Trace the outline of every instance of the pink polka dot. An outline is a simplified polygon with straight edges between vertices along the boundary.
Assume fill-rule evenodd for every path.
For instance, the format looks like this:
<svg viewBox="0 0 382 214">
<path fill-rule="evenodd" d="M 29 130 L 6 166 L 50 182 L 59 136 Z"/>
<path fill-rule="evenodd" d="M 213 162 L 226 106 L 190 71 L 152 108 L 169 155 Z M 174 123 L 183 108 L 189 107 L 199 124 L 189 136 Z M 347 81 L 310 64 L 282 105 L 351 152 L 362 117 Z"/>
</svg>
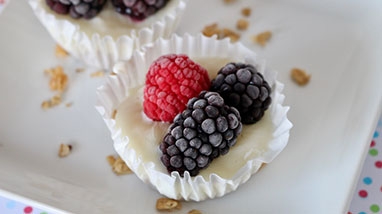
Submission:
<svg viewBox="0 0 382 214">
<path fill-rule="evenodd" d="M 358 193 L 359 196 L 363 198 L 365 198 L 369 195 L 368 194 L 366 190 L 360 190 Z"/>
<path fill-rule="evenodd" d="M 370 145 L 370 147 L 374 147 L 375 145 L 375 141 L 373 140 Z"/>
<path fill-rule="evenodd" d="M 347 214 L 351 214 L 353 213 L 349 211 Z"/>
<path fill-rule="evenodd" d="M 24 213 L 28 214 L 31 213 L 32 213 L 33 209 L 32 207 L 28 206 L 24 208 Z"/>
<path fill-rule="evenodd" d="M 381 185 L 380 190 L 382 193 L 382 187 Z"/>
<path fill-rule="evenodd" d="M 375 164 L 376 167 L 378 168 L 382 168 L 382 161 L 376 161 Z"/>
</svg>

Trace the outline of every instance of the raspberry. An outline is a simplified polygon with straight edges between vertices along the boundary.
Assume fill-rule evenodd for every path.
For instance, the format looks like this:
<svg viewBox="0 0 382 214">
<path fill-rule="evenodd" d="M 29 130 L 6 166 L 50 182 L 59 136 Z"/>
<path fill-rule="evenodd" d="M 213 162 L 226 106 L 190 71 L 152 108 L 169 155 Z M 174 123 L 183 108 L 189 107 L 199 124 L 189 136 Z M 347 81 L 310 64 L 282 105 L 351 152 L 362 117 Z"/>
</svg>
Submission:
<svg viewBox="0 0 382 214">
<path fill-rule="evenodd" d="M 210 87 L 210 82 L 208 74 L 206 70 L 191 60 L 188 56 L 184 55 L 169 54 L 160 57 L 152 63 L 146 76 L 146 84 L 144 90 L 144 100 L 143 105 L 145 114 L 153 120 L 158 121 L 172 122 L 175 116 L 184 110 L 189 99 L 198 95 L 202 90 L 206 90 Z"/>
<path fill-rule="evenodd" d="M 166 5 L 169 0 L 112 0 L 112 4 L 114 5 L 115 9 L 117 12 L 130 17 L 135 21 L 141 21 L 143 20 L 149 16 L 155 13 Z"/>
<path fill-rule="evenodd" d="M 231 147 L 236 143 L 238 135 L 241 133 L 242 127 L 240 115 L 236 108 L 226 105 L 223 98 L 217 92 L 212 92 L 202 91 L 200 95 L 189 100 L 187 107 L 184 111 L 176 116 L 173 123 L 170 127 L 168 132 L 163 139 L 159 147 L 162 152 L 161 160 L 169 172 L 178 171 L 182 177 L 185 171 L 189 172 L 191 176 L 197 175 L 201 169 L 207 168 L 213 159 L 228 153 Z"/>
<path fill-rule="evenodd" d="M 59 14 L 70 14 L 71 17 L 75 19 L 81 18 L 90 19 L 96 16 L 102 9 L 106 2 L 106 0 L 46 0 L 47 5 L 54 11 Z"/>
<path fill-rule="evenodd" d="M 271 103 L 271 89 L 268 83 L 264 79 L 261 73 L 257 72 L 256 68 L 252 65 L 239 63 L 229 63 L 219 70 L 217 77 L 212 81 L 210 90 L 217 92 L 223 97 L 228 105 L 235 107 L 239 110 L 243 124 L 253 124 L 260 120 Z"/>
</svg>

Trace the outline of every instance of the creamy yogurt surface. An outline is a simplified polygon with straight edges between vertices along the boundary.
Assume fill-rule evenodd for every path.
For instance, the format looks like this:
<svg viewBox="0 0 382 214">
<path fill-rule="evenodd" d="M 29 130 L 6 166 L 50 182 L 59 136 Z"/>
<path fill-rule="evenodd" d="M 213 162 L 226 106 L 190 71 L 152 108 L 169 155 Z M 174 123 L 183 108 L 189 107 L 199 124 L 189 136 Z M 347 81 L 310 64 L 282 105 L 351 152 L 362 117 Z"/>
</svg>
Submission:
<svg viewBox="0 0 382 214">
<path fill-rule="evenodd" d="M 132 30 L 138 30 L 136 29 L 147 27 L 159 19 L 161 19 L 172 9 L 178 4 L 178 0 L 172 0 L 167 3 L 167 5 L 156 13 L 147 18 L 143 21 L 133 23 L 128 16 L 120 14 L 115 11 L 111 1 L 107 1 L 103 8 L 99 14 L 93 18 L 89 20 L 80 18 L 81 19 L 74 19 L 69 15 L 61 15 L 56 13 L 48 7 L 44 0 L 39 0 L 40 6 L 48 13 L 53 15 L 57 18 L 61 20 L 66 20 L 78 26 L 85 33 L 86 33 L 90 38 L 92 34 L 97 33 L 101 36 L 111 35 L 115 39 L 122 35 L 130 34 Z"/>
<path fill-rule="evenodd" d="M 160 160 L 161 152 L 159 149 L 159 145 L 167 131 L 171 123 L 157 122 L 153 121 L 147 117 L 143 111 L 143 94 L 144 82 L 140 86 L 130 89 L 127 98 L 120 105 L 117 109 L 116 122 L 116 128 L 122 130 L 122 136 L 127 136 L 129 139 L 128 147 L 135 150 L 139 157 L 145 162 L 153 162 L 155 165 L 155 169 L 164 173 L 168 174 L 167 170 Z M 209 174 L 214 173 L 225 179 L 231 179 L 249 160 L 254 159 L 262 154 L 267 150 L 268 144 L 272 137 L 273 125 L 268 111 L 266 111 L 264 116 L 260 121 L 255 124 L 249 125 L 243 125 L 242 133 L 239 135 L 237 143 L 232 147 L 228 153 L 213 160 L 208 168 L 201 170 L 199 175 L 203 176 L 205 180 L 209 180 Z M 208 70 L 211 81 L 215 77 L 219 69 L 232 60 L 225 58 L 191 58 L 196 62 Z"/>
</svg>

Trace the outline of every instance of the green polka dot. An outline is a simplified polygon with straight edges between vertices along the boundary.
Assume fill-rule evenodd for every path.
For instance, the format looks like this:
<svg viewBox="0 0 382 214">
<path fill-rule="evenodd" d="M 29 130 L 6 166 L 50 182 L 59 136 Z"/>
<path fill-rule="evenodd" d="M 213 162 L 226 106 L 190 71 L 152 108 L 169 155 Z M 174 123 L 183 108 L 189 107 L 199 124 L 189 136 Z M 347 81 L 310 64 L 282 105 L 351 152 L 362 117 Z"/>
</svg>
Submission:
<svg viewBox="0 0 382 214">
<path fill-rule="evenodd" d="M 378 150 L 376 149 L 370 149 L 369 152 L 370 155 L 373 156 L 377 156 L 378 154 Z"/>
<path fill-rule="evenodd" d="M 370 206 L 370 210 L 375 213 L 376 213 L 380 211 L 380 207 L 378 205 L 374 204 Z"/>
</svg>

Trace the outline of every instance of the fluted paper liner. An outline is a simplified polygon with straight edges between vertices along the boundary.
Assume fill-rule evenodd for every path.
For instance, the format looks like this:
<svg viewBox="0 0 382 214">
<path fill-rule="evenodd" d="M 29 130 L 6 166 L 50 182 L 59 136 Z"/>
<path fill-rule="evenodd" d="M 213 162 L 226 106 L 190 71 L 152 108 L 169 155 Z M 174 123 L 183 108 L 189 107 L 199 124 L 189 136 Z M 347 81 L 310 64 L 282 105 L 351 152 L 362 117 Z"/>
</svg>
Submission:
<svg viewBox="0 0 382 214">
<path fill-rule="evenodd" d="M 271 162 L 284 148 L 287 144 L 292 123 L 287 118 L 287 112 L 289 108 L 282 105 L 285 97 L 282 93 L 283 84 L 276 80 L 276 73 L 267 69 L 264 63 L 258 61 L 255 54 L 240 43 L 231 44 L 228 40 L 218 40 L 200 35 L 194 37 L 186 34 L 182 37 L 174 35 L 168 40 L 161 39 L 150 46 L 144 47 L 142 51 L 136 51 L 128 62 L 118 63 L 114 68 L 115 75 L 110 76 L 104 85 L 97 90 L 98 100 L 96 108 L 101 114 L 111 133 L 116 151 L 141 180 L 152 185 L 162 194 L 169 198 L 200 201 L 209 198 L 220 197 L 237 189 L 239 185 L 247 181 L 253 174 L 257 172 L 262 164 Z M 158 146 L 162 139 L 160 138 L 153 142 L 151 147 L 144 148 L 144 152 L 139 152 L 133 146 L 144 142 L 136 142 L 128 136 L 124 136 L 122 131 L 118 126 L 116 120 L 112 118 L 113 112 L 130 96 L 134 96 L 133 90 L 137 88 L 143 88 L 147 71 L 151 63 L 160 56 L 168 53 L 181 53 L 186 54 L 191 58 L 229 58 L 233 61 L 239 61 L 253 64 L 264 76 L 272 88 L 272 103 L 262 120 L 268 120 L 269 125 L 269 140 L 263 143 L 262 149 L 258 149 L 250 153 L 246 152 L 240 153 L 240 138 L 227 155 L 221 156 L 214 160 L 207 169 L 202 170 L 198 176 L 191 177 L 187 171 L 182 178 L 177 171 L 169 174 L 160 161 L 161 153 Z M 244 159 L 244 164 L 233 169 L 231 173 L 225 174 L 218 170 L 223 162 L 233 158 Z M 257 124 L 248 126 L 244 125 L 242 133 L 252 134 L 261 131 L 262 126 Z M 243 148 L 256 148 L 257 143 L 251 138 L 242 143 Z M 154 154 L 153 161 L 145 161 L 145 153 Z M 169 126 L 162 122 L 149 121 L 154 126 Z M 140 105 L 140 116 L 147 124 L 148 120 L 145 116 Z M 136 118 L 136 114 L 128 116 Z M 138 133 L 142 136 L 147 133 Z"/>
<path fill-rule="evenodd" d="M 72 19 L 69 15 L 65 16 L 56 14 L 45 5 L 45 0 L 28 0 L 35 14 L 54 40 L 72 55 L 89 65 L 104 69 L 111 69 L 116 62 L 129 59 L 135 49 L 139 49 L 142 46 L 153 42 L 160 37 L 167 38 L 173 33 L 178 25 L 186 6 L 186 0 L 172 0 L 166 6 L 165 12 L 158 11 L 158 15 L 154 14 L 146 24 L 141 23 L 137 24 L 129 23 L 128 18 L 116 12 L 110 12 L 113 8 L 111 2 L 107 1 L 105 7 L 100 13 L 105 13 L 105 10 L 110 10 L 103 17 L 115 16 L 113 20 L 122 20 L 125 25 L 117 26 L 110 32 L 97 32 L 92 28 L 100 23 L 105 25 L 112 24 L 104 20 L 99 20 L 98 16 L 90 20 L 78 20 Z M 80 27 L 89 29 L 89 32 L 84 32 L 86 31 Z"/>
</svg>

